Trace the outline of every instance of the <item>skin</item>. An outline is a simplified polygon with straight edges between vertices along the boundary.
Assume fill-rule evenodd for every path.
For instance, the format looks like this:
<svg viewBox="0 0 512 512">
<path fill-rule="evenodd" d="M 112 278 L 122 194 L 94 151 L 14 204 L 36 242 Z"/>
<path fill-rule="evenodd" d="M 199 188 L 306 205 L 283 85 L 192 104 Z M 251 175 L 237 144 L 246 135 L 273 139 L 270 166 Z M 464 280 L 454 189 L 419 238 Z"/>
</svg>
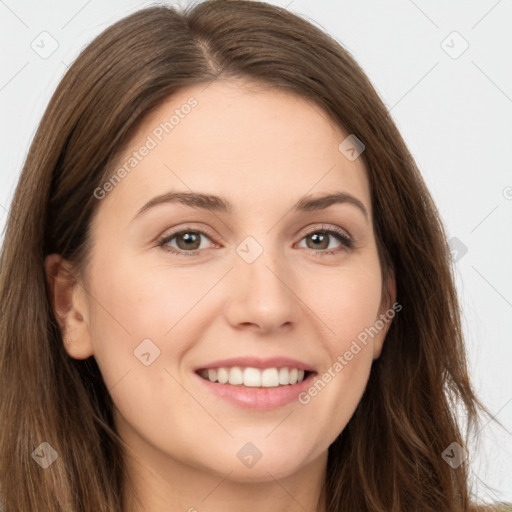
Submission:
<svg viewBox="0 0 512 512">
<path fill-rule="evenodd" d="M 246 355 L 265 357 L 285 355 L 311 364 L 321 376 L 349 349 L 353 340 L 395 302 L 395 283 L 392 276 L 384 285 L 390 301 L 381 302 L 383 283 L 372 222 L 370 192 L 363 159 L 348 160 L 337 148 L 348 134 L 332 123 L 319 107 L 294 95 L 231 79 L 183 89 L 146 118 L 127 148 L 121 163 L 143 144 L 154 129 L 193 95 L 199 103 L 101 202 L 92 223 L 93 255 L 85 276 L 70 280 L 71 266 L 57 255 L 47 257 L 46 270 L 67 353 L 77 360 L 94 355 L 116 407 L 115 424 L 128 446 L 128 473 L 134 484 L 125 491 L 137 490 L 147 511 L 283 511 L 326 510 L 320 488 L 325 476 L 328 448 L 347 424 L 364 392 L 373 360 L 379 356 L 390 322 L 306 405 L 296 402 L 268 412 L 242 409 L 206 392 L 192 372 L 197 366 L 214 360 Z M 178 203 L 163 204 L 147 210 L 133 221 L 139 209 L 154 196 L 173 190 L 221 195 L 234 204 L 235 213 L 208 212 Z M 158 246 L 158 238 L 186 228 L 208 230 L 212 237 L 201 236 L 200 253 L 193 256 L 173 254 Z M 350 203 L 335 204 L 322 211 L 293 213 L 292 207 L 302 196 L 338 192 L 347 192 L 364 203 L 370 218 Z M 309 237 L 323 228 L 341 227 L 355 242 L 349 250 L 333 235 L 320 245 Z M 263 247 L 262 253 L 251 265 L 238 255 L 235 248 L 249 235 Z M 147 337 L 162 351 L 149 367 L 134 356 L 134 349 Z M 248 469 L 236 455 L 248 441 L 258 447 L 263 457 Z M 185 252 L 188 246 L 176 237 L 166 245 Z M 320 256 L 320 252 L 339 248 L 339 253 Z"/>
</svg>

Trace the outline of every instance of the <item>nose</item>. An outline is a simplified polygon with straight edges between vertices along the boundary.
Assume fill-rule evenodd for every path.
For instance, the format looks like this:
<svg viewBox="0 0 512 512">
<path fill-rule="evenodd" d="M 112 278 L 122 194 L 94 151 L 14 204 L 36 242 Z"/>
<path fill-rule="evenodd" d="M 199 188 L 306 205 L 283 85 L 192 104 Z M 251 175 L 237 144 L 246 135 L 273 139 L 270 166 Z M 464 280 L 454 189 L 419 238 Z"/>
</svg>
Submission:
<svg viewBox="0 0 512 512">
<path fill-rule="evenodd" d="M 268 333 L 274 330 L 289 329 L 298 323 L 302 310 L 301 306 L 302 302 L 294 290 L 297 286 L 296 275 L 280 254 L 271 255 L 268 251 L 264 251 L 255 261 L 249 263 L 236 255 L 235 267 L 230 273 L 230 282 L 226 284 L 229 288 L 229 297 L 225 304 L 225 315 L 229 323 L 235 328 L 250 328 L 261 333 Z"/>
</svg>

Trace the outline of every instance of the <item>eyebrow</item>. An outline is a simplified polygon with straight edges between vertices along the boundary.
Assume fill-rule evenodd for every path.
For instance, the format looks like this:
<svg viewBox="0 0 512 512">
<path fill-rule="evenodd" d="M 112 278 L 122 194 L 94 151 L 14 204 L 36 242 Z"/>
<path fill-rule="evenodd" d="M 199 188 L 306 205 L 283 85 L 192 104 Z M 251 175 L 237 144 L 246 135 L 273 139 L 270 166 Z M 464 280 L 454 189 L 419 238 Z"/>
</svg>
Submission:
<svg viewBox="0 0 512 512">
<path fill-rule="evenodd" d="M 169 192 L 155 197 L 148 202 L 138 211 L 133 220 L 146 211 L 158 205 L 168 203 L 179 202 L 191 207 L 205 210 L 228 214 L 233 213 L 234 209 L 233 205 L 226 199 L 215 195 L 189 192 Z M 303 212 L 320 211 L 326 209 L 334 204 L 349 204 L 358 208 L 367 220 L 369 217 L 367 209 L 361 201 L 355 197 L 345 192 L 337 192 L 316 196 L 308 195 L 299 199 L 292 209 L 296 212 Z"/>
</svg>

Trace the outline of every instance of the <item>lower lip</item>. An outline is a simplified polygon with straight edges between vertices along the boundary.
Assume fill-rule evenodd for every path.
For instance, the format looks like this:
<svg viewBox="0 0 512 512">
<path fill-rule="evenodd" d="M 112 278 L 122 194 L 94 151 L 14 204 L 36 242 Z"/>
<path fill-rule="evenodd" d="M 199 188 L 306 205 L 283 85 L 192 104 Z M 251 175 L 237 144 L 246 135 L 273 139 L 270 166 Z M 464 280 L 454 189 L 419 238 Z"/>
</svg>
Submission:
<svg viewBox="0 0 512 512">
<path fill-rule="evenodd" d="M 235 385 L 215 383 L 205 379 L 195 373 L 197 378 L 201 381 L 208 391 L 241 408 L 259 410 L 263 411 L 276 409 L 298 400 L 298 395 L 309 388 L 316 373 L 311 373 L 302 382 L 291 385 L 283 385 L 267 388 L 247 387 L 240 385 Z"/>
</svg>

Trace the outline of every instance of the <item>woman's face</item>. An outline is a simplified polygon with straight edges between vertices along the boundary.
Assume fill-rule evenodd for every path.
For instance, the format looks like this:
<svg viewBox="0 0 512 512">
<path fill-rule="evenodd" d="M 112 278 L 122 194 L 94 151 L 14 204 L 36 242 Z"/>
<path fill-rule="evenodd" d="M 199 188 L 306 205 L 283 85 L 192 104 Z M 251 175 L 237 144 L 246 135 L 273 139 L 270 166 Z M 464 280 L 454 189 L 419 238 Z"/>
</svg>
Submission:
<svg viewBox="0 0 512 512">
<path fill-rule="evenodd" d="M 83 292 L 75 294 L 73 306 L 80 315 L 66 317 L 74 337 L 65 344 L 69 354 L 79 359 L 94 355 L 116 407 L 116 423 L 121 434 L 144 462 L 154 468 L 182 464 L 240 481 L 264 481 L 289 475 L 325 457 L 328 447 L 345 427 L 363 394 L 373 359 L 378 357 L 390 322 L 382 320 L 391 303 L 381 304 L 382 279 L 373 227 L 369 186 L 363 161 L 341 144 L 348 135 L 333 125 L 318 107 L 287 92 L 251 89 L 239 81 L 219 81 L 182 90 L 150 115 L 140 127 L 114 171 L 117 177 L 94 193 L 101 199 L 92 225 L 93 253 Z M 186 194 L 187 200 L 171 200 L 175 193 Z M 317 199 L 339 193 L 339 201 Z M 231 383 L 210 382 L 206 374 Z M 390 280 L 388 290 L 394 297 L 394 283 Z"/>
</svg>

